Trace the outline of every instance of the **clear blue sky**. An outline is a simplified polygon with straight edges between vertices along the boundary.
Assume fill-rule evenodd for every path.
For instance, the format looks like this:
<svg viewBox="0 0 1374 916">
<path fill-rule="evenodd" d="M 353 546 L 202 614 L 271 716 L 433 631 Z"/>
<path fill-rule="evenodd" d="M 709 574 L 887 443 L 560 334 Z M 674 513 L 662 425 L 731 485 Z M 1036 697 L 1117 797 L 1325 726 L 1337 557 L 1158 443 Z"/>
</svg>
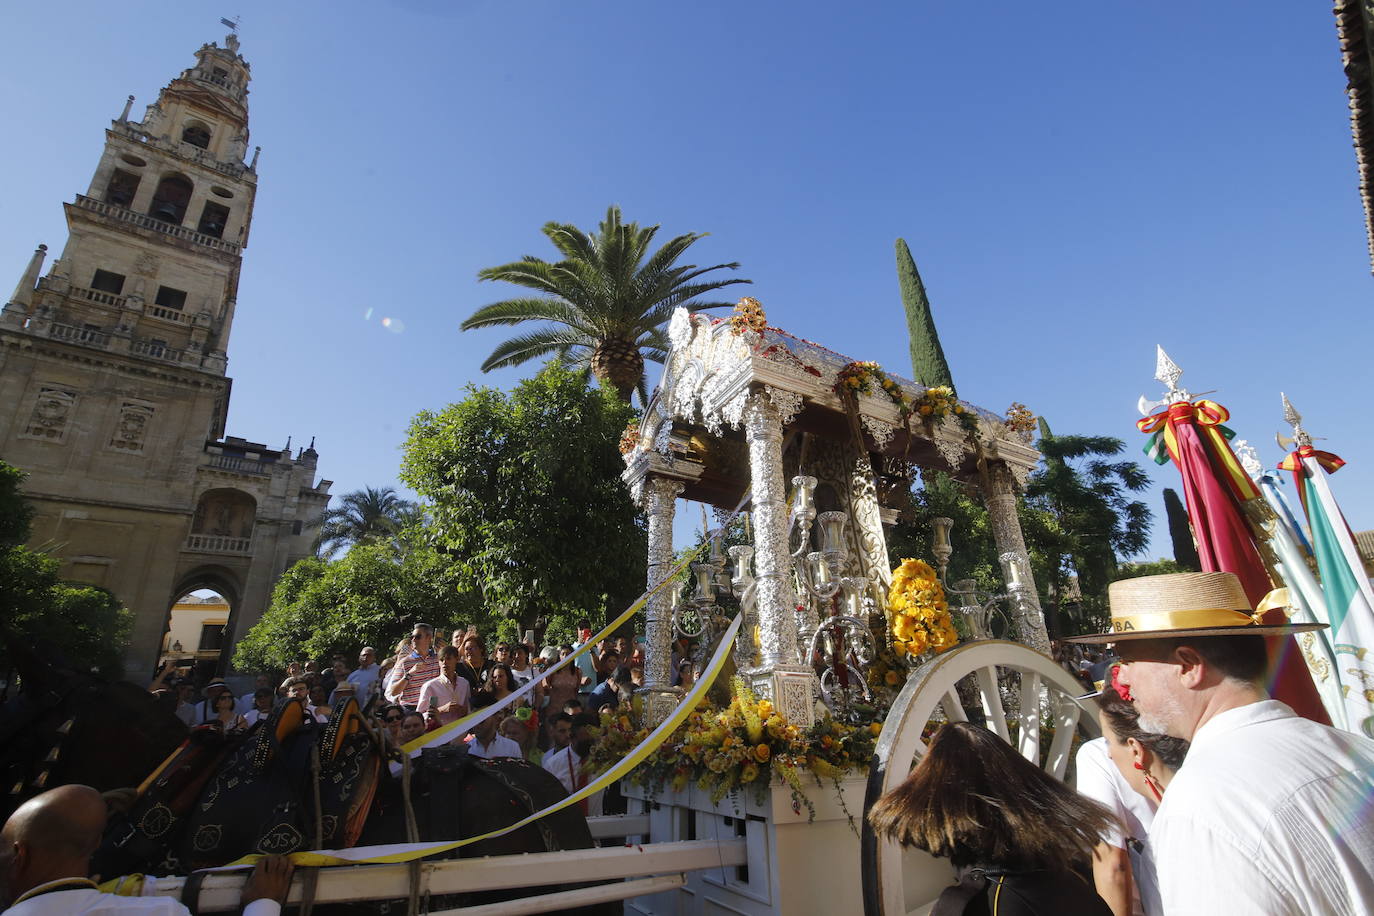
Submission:
<svg viewBox="0 0 1374 916">
<path fill-rule="evenodd" d="M 275 445 L 318 437 L 321 473 L 340 491 L 395 483 L 403 432 L 414 413 L 457 399 L 468 381 L 508 386 L 525 371 L 477 372 L 502 332 L 458 332 L 463 317 L 508 291 L 475 282 L 477 269 L 528 254 L 552 255 L 538 227 L 551 218 L 593 227 L 610 202 L 666 233 L 710 231 L 693 252 L 698 263 L 738 260 L 773 323 L 851 356 L 910 372 L 892 245 L 905 236 L 921 268 L 962 396 L 999 412 L 1015 399 L 1046 415 L 1056 432 L 1119 435 L 1140 460 L 1136 397 L 1158 397 L 1153 347 L 1160 342 L 1186 370 L 1185 384 L 1231 407 L 1234 428 L 1276 463 L 1281 388 L 1349 465 L 1333 481 L 1354 528 L 1374 527 L 1374 433 L 1369 422 L 1370 277 L 1335 24 L 1327 3 L 1216 1 L 1200 4 L 720 3 L 256 2 L 230 4 L 62 2 L 6 5 L 0 37 L 0 108 L 7 124 L 0 280 L 12 284 L 38 241 L 58 251 L 66 235 L 60 204 L 87 187 L 107 126 L 132 92 L 135 118 L 205 41 L 224 39 L 218 16 L 242 15 L 242 51 L 252 65 L 251 142 L 263 146 L 258 197 L 229 358 L 234 384 L 229 433 Z M 1162 517 L 1159 486 L 1178 486 L 1175 469 L 1156 468 L 1149 500 Z M 1153 553 L 1168 553 L 1161 517 Z"/>
</svg>

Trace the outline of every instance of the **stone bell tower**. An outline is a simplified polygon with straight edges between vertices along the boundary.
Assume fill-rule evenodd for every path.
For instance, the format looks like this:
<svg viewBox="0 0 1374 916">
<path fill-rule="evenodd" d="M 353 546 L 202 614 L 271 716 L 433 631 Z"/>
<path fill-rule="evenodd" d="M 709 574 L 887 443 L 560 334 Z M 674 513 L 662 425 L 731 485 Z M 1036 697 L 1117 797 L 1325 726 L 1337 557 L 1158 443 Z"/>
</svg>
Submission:
<svg viewBox="0 0 1374 916">
<path fill-rule="evenodd" d="M 36 507 L 33 542 L 62 559 L 64 576 L 111 589 L 137 616 L 127 658 L 129 675 L 137 680 L 157 662 L 173 601 L 195 588 L 212 588 L 228 599 L 232 609 L 223 632 L 202 637 L 226 648 L 262 614 L 276 580 L 290 563 L 308 554 L 328 497 L 329 482 L 314 483 L 317 455 L 312 447 L 297 454 L 224 435 L 232 381 L 225 372 L 242 262 L 256 194 L 258 150 L 245 162 L 249 138 L 247 98 L 251 71 L 231 33 L 222 48 L 212 42 L 195 51 L 196 63 L 165 86 L 139 122 L 129 120 L 133 95 L 106 131 L 104 149 L 87 189 L 64 206 L 69 236 L 59 259 L 42 275 L 46 246 L 38 246 L 0 318 L 0 456 L 29 474 L 24 490 Z"/>
</svg>

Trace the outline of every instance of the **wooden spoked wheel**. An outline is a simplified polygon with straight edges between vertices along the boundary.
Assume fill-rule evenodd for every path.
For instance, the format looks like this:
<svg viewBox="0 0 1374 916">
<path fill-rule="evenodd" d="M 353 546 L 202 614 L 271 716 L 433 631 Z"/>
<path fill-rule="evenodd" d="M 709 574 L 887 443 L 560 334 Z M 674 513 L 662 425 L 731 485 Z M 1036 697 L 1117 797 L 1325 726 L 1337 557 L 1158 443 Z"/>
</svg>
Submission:
<svg viewBox="0 0 1374 916">
<path fill-rule="evenodd" d="M 865 812 L 885 793 L 900 784 L 926 749 L 923 733 L 930 720 L 969 721 L 966 705 L 981 709 L 985 726 L 1015 746 L 1023 756 L 1062 780 L 1069 764 L 1075 732 L 1081 727 L 1090 738 L 1101 734 L 1095 717 L 1086 715 L 1074 698 L 1084 692 L 1081 684 L 1049 658 L 1021 644 L 1000 640 L 970 642 L 939 656 L 912 672 L 890 711 L 877 742 L 866 791 Z M 904 850 L 896 842 L 878 838 L 864 820 L 861 848 L 865 916 L 906 916 L 929 905 L 952 880 L 950 864 L 918 851 Z"/>
</svg>

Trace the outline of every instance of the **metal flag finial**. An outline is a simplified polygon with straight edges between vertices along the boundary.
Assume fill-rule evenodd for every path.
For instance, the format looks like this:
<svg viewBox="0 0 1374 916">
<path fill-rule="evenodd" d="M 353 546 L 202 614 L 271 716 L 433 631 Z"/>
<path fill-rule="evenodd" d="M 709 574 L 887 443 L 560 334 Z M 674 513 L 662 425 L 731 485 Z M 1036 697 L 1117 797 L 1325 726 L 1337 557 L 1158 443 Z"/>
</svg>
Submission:
<svg viewBox="0 0 1374 916">
<path fill-rule="evenodd" d="M 1276 433 L 1276 440 L 1281 448 L 1286 450 L 1295 444 L 1299 447 L 1310 447 L 1313 439 L 1302 425 L 1302 416 L 1287 397 L 1285 393 L 1281 392 L 1284 419 L 1292 428 L 1294 434 L 1291 438 Z"/>
<path fill-rule="evenodd" d="M 1138 399 L 1137 407 L 1141 414 L 1147 416 L 1153 411 L 1179 401 L 1189 401 L 1194 397 L 1187 389 L 1179 387 L 1179 381 L 1184 371 L 1168 356 L 1161 346 L 1157 344 L 1157 360 L 1154 378 L 1166 386 L 1166 393 L 1164 399 L 1152 401 L 1143 396 Z"/>
</svg>

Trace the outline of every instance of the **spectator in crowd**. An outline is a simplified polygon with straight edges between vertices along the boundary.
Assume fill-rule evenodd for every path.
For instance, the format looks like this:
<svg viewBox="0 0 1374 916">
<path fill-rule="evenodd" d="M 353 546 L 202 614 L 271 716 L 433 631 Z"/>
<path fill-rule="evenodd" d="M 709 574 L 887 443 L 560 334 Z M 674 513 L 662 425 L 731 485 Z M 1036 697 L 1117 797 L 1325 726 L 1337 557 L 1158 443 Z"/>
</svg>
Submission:
<svg viewBox="0 0 1374 916">
<path fill-rule="evenodd" d="M 41 916 L 82 913 L 109 916 L 126 913 L 147 916 L 189 916 L 189 909 L 170 897 L 132 897 L 100 892 L 89 877 L 90 859 L 101 843 L 107 820 L 105 799 L 93 788 L 82 785 L 65 785 L 34 796 L 18 808 L 0 830 L 0 903 L 8 916 Z M 256 865 L 240 895 L 243 916 L 277 916 L 289 890 L 294 866 L 285 856 L 267 856 Z"/>
<path fill-rule="evenodd" d="M 644 673 L 642 665 L 629 665 L 628 669 L 630 677 L 630 681 L 633 688 L 636 689 L 643 687 L 644 681 Z"/>
<path fill-rule="evenodd" d="M 232 693 L 226 691 L 217 695 L 214 700 L 209 723 L 218 725 L 227 734 L 240 732 L 249 727 L 246 719 L 236 711 L 236 699 Z"/>
<path fill-rule="evenodd" d="M 521 748 L 521 757 L 535 763 L 539 761 L 530 759 L 530 749 L 533 743 L 530 739 L 532 734 L 524 722 L 514 715 L 502 718 L 499 730 L 500 734 L 516 743 Z"/>
<path fill-rule="evenodd" d="M 511 657 L 510 645 L 506 642 L 502 641 L 497 643 L 494 649 L 493 657 L 493 661 L 499 664 L 510 665 Z"/>
<path fill-rule="evenodd" d="M 621 666 L 621 655 L 613 649 L 609 649 L 600 655 L 597 666 L 598 670 L 597 683 L 603 683 L 614 672 Z"/>
<path fill-rule="evenodd" d="M 424 718 L 421 714 L 411 711 L 406 711 L 400 725 L 399 736 L 402 744 L 406 744 L 424 735 L 426 731 L 426 723 Z"/>
<path fill-rule="evenodd" d="M 468 711 L 470 692 L 468 681 L 456 672 L 459 661 L 459 650 L 451 645 L 445 645 L 440 654 L 442 669 L 440 675 L 425 683 L 421 691 L 417 707 L 418 712 L 432 718 L 440 726 L 456 721 L 466 715 Z"/>
<path fill-rule="evenodd" d="M 317 720 L 321 722 L 327 722 L 333 711 L 333 707 L 328 702 L 329 696 L 323 685 L 316 684 L 310 687 L 308 695 L 311 709 Z"/>
<path fill-rule="evenodd" d="M 468 744 L 469 753 L 476 757 L 489 758 L 510 757 L 519 758 L 523 756 L 520 745 L 498 733 L 500 715 L 492 715 L 477 724 L 472 731 L 472 739 Z M 474 710 L 486 708 L 491 705 L 491 698 L 480 693 L 473 698 Z"/>
<path fill-rule="evenodd" d="M 512 673 L 515 677 L 516 686 L 522 685 L 532 679 L 535 673 L 530 663 L 531 649 L 527 644 L 518 643 L 513 647 L 511 661 L 509 666 Z"/>
<path fill-rule="evenodd" d="M 347 675 L 347 682 L 354 684 L 354 693 L 360 706 L 365 709 L 377 693 L 377 686 L 380 670 L 377 660 L 375 647 L 367 646 L 360 651 L 358 661 L 358 667 Z"/>
<path fill-rule="evenodd" d="M 631 677 L 627 668 L 619 667 L 612 670 L 604 681 L 590 692 L 586 705 L 587 709 L 595 713 L 599 713 L 607 707 L 615 709 L 630 689 Z M 614 655 L 608 651 L 607 655 Z"/>
<path fill-rule="evenodd" d="M 672 646 L 670 661 L 670 671 L 673 679 L 671 686 L 678 686 L 680 674 L 680 664 L 682 660 L 691 658 L 691 639 L 680 635 L 674 642 Z"/>
<path fill-rule="evenodd" d="M 683 695 L 692 688 L 695 682 L 693 661 L 689 658 L 682 658 L 677 663 L 677 667 L 673 677 L 674 683 Z"/>
<path fill-rule="evenodd" d="M 389 736 L 394 743 L 401 744 L 401 728 L 405 715 L 405 711 L 402 707 L 395 705 L 388 705 L 381 710 L 380 718 Z"/>
<path fill-rule="evenodd" d="M 413 710 L 418 703 L 420 692 L 426 682 L 439 675 L 441 668 L 439 658 L 432 645 L 433 631 L 428 624 L 416 623 L 411 634 L 412 646 L 410 653 L 399 658 L 392 673 L 388 696 L 392 701 Z"/>
<path fill-rule="evenodd" d="M 229 692 L 229 686 L 221 679 L 215 678 L 205 688 L 204 700 L 196 705 L 195 718 L 196 724 L 208 722 L 213 716 L 214 702 L 219 695 Z"/>
<path fill-rule="evenodd" d="M 487 657 L 485 644 L 479 634 L 469 631 L 464 637 L 462 645 L 463 659 L 467 666 L 476 685 L 473 689 L 480 689 L 480 685 L 485 682 L 493 661 Z"/>
<path fill-rule="evenodd" d="M 1146 732 L 1139 727 L 1138 713 L 1127 692 L 1112 682 L 1096 698 L 1098 718 L 1104 736 L 1084 743 L 1076 755 L 1077 790 L 1112 811 L 1118 823 L 1099 843 L 1094 852 L 1093 875 L 1096 888 L 1116 916 L 1157 916 L 1162 913 L 1148 832 L 1163 791 L 1187 753 L 1187 742 L 1165 735 Z"/>
<path fill-rule="evenodd" d="M 516 687 L 514 675 L 509 666 L 503 663 L 493 662 L 488 671 L 485 689 L 497 703 L 502 702 L 513 693 Z"/>
<path fill-rule="evenodd" d="M 574 663 L 578 669 L 582 677 L 580 684 L 583 689 L 590 689 L 598 680 L 596 647 L 590 647 L 588 651 L 577 657 Z M 584 617 L 577 622 L 577 642 L 570 648 L 569 655 L 578 650 L 590 642 L 592 635 L 591 625 L 589 619 Z"/>
<path fill-rule="evenodd" d="M 245 723 L 250 727 L 260 720 L 270 717 L 273 710 L 275 698 L 275 693 L 270 686 L 256 688 L 252 695 L 253 705 L 244 716 Z"/>
<path fill-rule="evenodd" d="M 313 721 L 323 723 L 329 721 L 327 716 L 320 716 L 315 706 L 311 701 L 309 681 L 304 675 L 295 677 L 289 677 L 282 683 L 282 688 L 288 699 L 298 700 L 302 701 L 307 716 Z"/>
<path fill-rule="evenodd" d="M 379 661 L 378 695 L 386 702 L 391 702 L 387 699 L 393 685 L 393 677 L 397 674 L 396 667 L 398 661 L 409 655 L 412 650 L 412 640 L 410 636 L 404 636 L 398 643 L 393 654 Z"/>
<path fill-rule="evenodd" d="M 245 716 L 256 707 L 256 692 L 261 689 L 266 688 L 270 691 L 273 685 L 272 678 L 266 674 L 260 673 L 255 676 L 253 689 L 244 693 L 239 699 L 236 711 Z"/>
<path fill-rule="evenodd" d="M 293 677 L 303 677 L 306 673 L 306 668 L 305 664 L 299 661 L 288 662 L 286 674 L 288 678 Z"/>
<path fill-rule="evenodd" d="M 582 702 L 579 698 L 572 698 L 566 702 L 562 708 L 562 712 L 574 717 L 584 712 L 584 706 Z"/>
<path fill-rule="evenodd" d="M 554 740 L 554 746 L 544 754 L 541 765 L 561 782 L 565 790 L 570 795 L 587 782 L 582 771 L 583 756 L 575 748 L 573 742 L 575 724 L 580 718 L 561 713 L 555 716 L 552 733 Z M 589 724 L 584 718 L 582 725 L 584 729 Z M 589 745 L 584 748 L 584 752 L 589 749 Z M 590 723 L 594 728 L 596 723 Z"/>
<path fill-rule="evenodd" d="M 1235 574 L 1204 571 L 1118 580 L 1109 586 L 1112 632 L 1072 640 L 1114 643 L 1123 663 L 1118 680 L 1133 696 L 1142 729 L 1190 741 L 1188 755 L 1158 809 L 1150 831 L 1164 912 L 1240 912 L 1282 916 L 1365 913 L 1374 897 L 1374 824 L 1368 802 L 1374 795 L 1374 740 L 1298 717 L 1290 707 L 1267 696 L 1268 655 L 1263 637 L 1320 628 L 1315 624 L 1284 624 L 1281 603 L 1255 611 Z"/>
<path fill-rule="evenodd" d="M 194 702 L 194 688 L 190 680 L 182 680 L 175 686 L 177 699 L 173 713 L 185 724 L 190 727 L 200 724 L 197 714 L 198 704 Z"/>
<path fill-rule="evenodd" d="M 1110 916 L 1111 911 L 1092 887 L 1073 870 L 1078 864 L 1086 865 L 1099 838 L 1113 827 L 1110 813 L 1023 758 L 1013 747 L 989 730 L 965 721 L 943 725 L 935 734 L 919 764 L 902 784 L 880 798 L 867 816 L 877 834 L 950 860 L 958 871 L 959 884 L 944 891 L 934 912 L 1044 914 L 1059 916 Z"/>
<path fill-rule="evenodd" d="M 332 657 L 330 669 L 324 673 L 321 684 L 325 687 L 327 698 L 336 689 L 339 684 L 347 682 L 348 676 L 351 672 L 345 655 L 337 654 Z"/>
</svg>

